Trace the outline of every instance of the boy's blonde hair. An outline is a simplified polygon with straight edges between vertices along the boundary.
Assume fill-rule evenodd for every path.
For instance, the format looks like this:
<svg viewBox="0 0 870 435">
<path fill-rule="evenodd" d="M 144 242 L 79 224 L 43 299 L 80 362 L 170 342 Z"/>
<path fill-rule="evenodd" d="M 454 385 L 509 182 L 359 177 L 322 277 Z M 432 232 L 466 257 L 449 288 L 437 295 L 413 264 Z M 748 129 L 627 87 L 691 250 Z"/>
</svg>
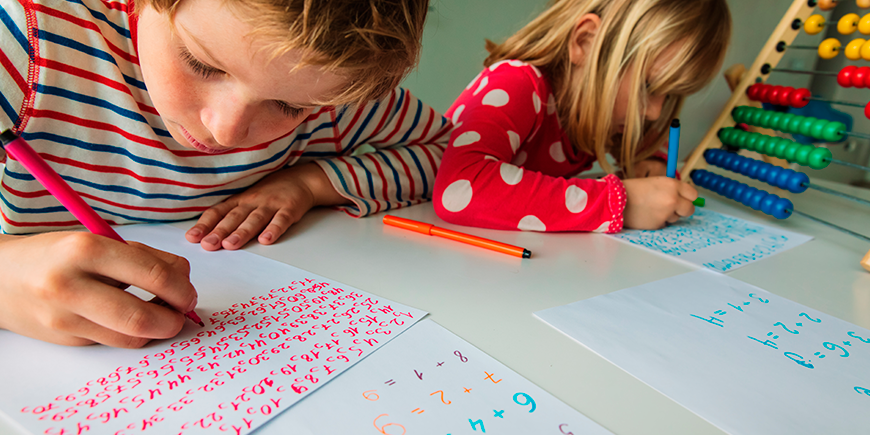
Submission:
<svg viewBox="0 0 870 435">
<path fill-rule="evenodd" d="M 338 94 L 328 100 L 315 103 L 332 105 L 360 103 L 383 96 L 398 85 L 417 62 L 421 45 L 421 40 L 429 4 L 429 0 L 221 0 L 235 10 L 241 19 L 253 26 L 252 34 L 265 42 L 265 49 L 272 58 L 297 49 L 303 57 L 296 68 L 307 65 L 318 66 L 346 78 L 349 84 Z M 138 14 L 144 6 L 150 6 L 158 12 L 173 17 L 182 0 L 137 0 L 134 6 Z"/>
<path fill-rule="evenodd" d="M 649 157 L 661 147 L 665 139 L 664 130 L 679 111 L 686 96 L 699 90 L 709 83 L 720 68 L 730 37 L 731 17 L 725 0 L 555 0 L 548 9 L 499 46 L 487 40 L 489 56 L 485 61 L 486 66 L 505 59 L 518 59 L 539 67 L 551 80 L 561 123 L 576 149 L 595 155 L 603 168 L 609 172 L 615 171 L 606 160 L 606 156 L 615 139 L 611 134 L 613 109 L 620 82 L 633 65 L 630 81 L 632 88 L 628 102 L 625 128 L 620 149 L 612 153 L 628 177 L 634 177 L 633 164 Z M 590 13 L 599 16 L 601 21 L 582 68 L 577 71 L 571 61 L 569 51 L 572 34 L 581 17 Z M 650 123 L 643 118 L 648 95 L 668 95 L 658 120 Z M 650 83 L 645 83 L 653 66 L 665 51 L 672 56 L 661 70 L 657 70 Z"/>
</svg>

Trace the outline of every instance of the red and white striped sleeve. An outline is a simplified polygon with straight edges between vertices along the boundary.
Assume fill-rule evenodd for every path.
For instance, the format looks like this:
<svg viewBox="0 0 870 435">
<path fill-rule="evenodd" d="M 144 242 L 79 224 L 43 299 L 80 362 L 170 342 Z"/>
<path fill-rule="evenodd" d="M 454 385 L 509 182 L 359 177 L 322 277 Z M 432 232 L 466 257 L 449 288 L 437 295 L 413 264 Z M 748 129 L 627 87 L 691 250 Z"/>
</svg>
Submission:
<svg viewBox="0 0 870 435">
<path fill-rule="evenodd" d="M 314 160 L 327 175 L 337 191 L 355 204 L 343 208 L 350 215 L 360 217 L 379 212 L 416 204 L 431 200 L 434 187 L 435 175 L 448 141 L 452 125 L 449 120 L 404 89 L 397 88 L 384 98 L 360 107 L 349 107 L 338 115 L 337 125 L 342 151 L 342 157 Z M 352 156 L 353 151 L 363 145 L 370 145 L 376 149 L 372 152 Z"/>
<path fill-rule="evenodd" d="M 27 39 L 25 9 L 17 0 L 0 0 L 0 130 L 16 127 L 19 122 L 20 111 L 24 101 L 28 94 L 28 87 L 27 82 L 28 76 L 30 44 Z"/>
</svg>

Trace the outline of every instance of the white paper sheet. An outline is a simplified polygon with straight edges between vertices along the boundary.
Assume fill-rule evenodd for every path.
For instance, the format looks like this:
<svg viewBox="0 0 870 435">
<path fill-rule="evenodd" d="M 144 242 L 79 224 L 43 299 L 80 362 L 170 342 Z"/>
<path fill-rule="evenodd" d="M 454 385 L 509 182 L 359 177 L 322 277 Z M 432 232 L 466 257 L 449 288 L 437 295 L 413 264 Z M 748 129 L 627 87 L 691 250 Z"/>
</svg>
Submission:
<svg viewBox="0 0 870 435">
<path fill-rule="evenodd" d="M 257 435 L 285 435 L 290 426 L 294 435 L 348 434 L 467 434 L 566 435 L 612 434 L 610 432 L 431 320 L 423 320 L 344 374 L 260 429 Z"/>
<path fill-rule="evenodd" d="M 85 433 L 150 434 L 248 433 L 357 363 L 424 316 L 425 312 L 377 297 L 369 293 L 287 265 L 241 251 L 205 252 L 197 245 L 186 242 L 181 231 L 169 226 L 132 226 L 120 228 L 120 235 L 186 257 L 192 264 L 191 278 L 199 293 L 197 312 L 206 323 L 205 329 L 189 323 L 178 337 L 135 350 L 114 349 L 103 346 L 65 347 L 40 342 L 0 330 L 0 409 L 34 434 L 80 434 Z"/>
<path fill-rule="evenodd" d="M 535 313 L 539 318 L 728 433 L 769 435 L 786 434 L 847 434 L 868 433 L 870 420 L 870 331 L 720 274 L 704 269 Z"/>
<path fill-rule="evenodd" d="M 625 230 L 612 236 L 621 240 L 697 265 L 723 272 L 727 272 L 797 246 L 809 241 L 812 237 L 744 220 L 701 208 L 696 208 L 694 215 L 659 230 Z"/>
</svg>

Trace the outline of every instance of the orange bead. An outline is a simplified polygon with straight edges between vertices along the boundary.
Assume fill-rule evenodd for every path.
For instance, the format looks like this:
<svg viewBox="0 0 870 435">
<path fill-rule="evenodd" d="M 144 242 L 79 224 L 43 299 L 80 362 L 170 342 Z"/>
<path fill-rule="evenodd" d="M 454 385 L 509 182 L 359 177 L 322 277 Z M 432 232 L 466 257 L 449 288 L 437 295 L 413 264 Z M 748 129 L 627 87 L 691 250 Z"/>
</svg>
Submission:
<svg viewBox="0 0 870 435">
<path fill-rule="evenodd" d="M 867 14 L 863 17 L 862 17 L 858 24 L 858 31 L 861 33 L 866 35 L 870 35 L 870 14 Z"/>
<path fill-rule="evenodd" d="M 837 28 L 839 33 L 846 35 L 854 33 L 858 28 L 858 23 L 860 18 L 857 14 L 853 13 L 849 13 L 844 16 L 839 20 Z"/>
<path fill-rule="evenodd" d="M 818 2 L 818 6 L 821 10 L 826 11 L 830 10 L 836 7 L 838 1 L 834 0 L 819 0 Z"/>
<path fill-rule="evenodd" d="M 804 24 L 804 29 L 807 34 L 814 35 L 820 33 L 823 29 L 825 25 L 825 20 L 823 16 L 818 14 L 814 14 L 807 19 Z"/>
<path fill-rule="evenodd" d="M 869 272 L 870 272 L 870 251 L 868 251 L 868 252 L 861 261 L 861 265 Z"/>
<path fill-rule="evenodd" d="M 870 0 L 857 0 L 856 2 L 858 7 L 861 8 L 865 9 L 870 8 Z"/>
<path fill-rule="evenodd" d="M 834 38 L 828 38 L 821 43 L 818 48 L 818 53 L 821 58 L 826 59 L 831 59 L 835 57 L 839 51 L 842 45 L 838 39 Z"/>
<path fill-rule="evenodd" d="M 858 38 L 848 43 L 844 51 L 844 55 L 851 60 L 860 60 L 862 57 L 861 51 L 863 46 L 866 42 L 866 39 Z"/>
</svg>

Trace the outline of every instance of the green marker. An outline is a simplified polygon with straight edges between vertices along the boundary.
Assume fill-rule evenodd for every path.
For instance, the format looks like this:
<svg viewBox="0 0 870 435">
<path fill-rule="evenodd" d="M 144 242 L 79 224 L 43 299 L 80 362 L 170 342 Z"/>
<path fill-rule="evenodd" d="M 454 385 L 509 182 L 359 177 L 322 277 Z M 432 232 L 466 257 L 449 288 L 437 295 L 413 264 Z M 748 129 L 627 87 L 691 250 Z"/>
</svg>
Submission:
<svg viewBox="0 0 870 435">
<path fill-rule="evenodd" d="M 705 199 L 701 197 L 698 197 L 697 199 L 693 201 L 693 203 L 695 206 L 704 207 L 705 205 Z"/>
</svg>

